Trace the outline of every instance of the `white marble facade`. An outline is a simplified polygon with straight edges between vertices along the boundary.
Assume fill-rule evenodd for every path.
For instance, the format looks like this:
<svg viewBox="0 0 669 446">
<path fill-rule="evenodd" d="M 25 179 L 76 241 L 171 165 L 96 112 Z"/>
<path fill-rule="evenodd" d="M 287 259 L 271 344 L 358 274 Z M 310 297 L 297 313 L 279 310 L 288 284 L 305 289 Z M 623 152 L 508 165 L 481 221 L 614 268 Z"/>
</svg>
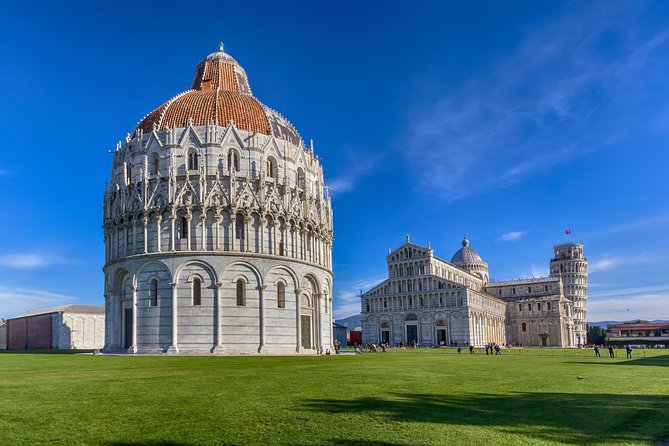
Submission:
<svg viewBox="0 0 669 446">
<path fill-rule="evenodd" d="M 407 235 L 406 243 L 387 255 L 388 278 L 361 295 L 363 335 L 363 343 L 387 342 L 392 345 L 405 344 L 459 346 L 481 346 L 491 343 L 530 346 L 573 347 L 586 342 L 585 335 L 578 332 L 580 314 L 584 321 L 587 289 L 587 261 L 583 256 L 583 246 L 579 244 L 559 244 L 554 247 L 555 258 L 551 260 L 551 275 L 547 277 L 497 282 L 489 282 L 488 266 L 469 245 L 466 238 L 449 263 L 435 256 L 430 246 L 424 247 L 412 243 Z M 576 292 L 581 299 L 582 312 L 578 314 L 575 299 L 571 298 Z"/>
<path fill-rule="evenodd" d="M 237 354 L 279 354 L 316 353 L 332 347 L 332 209 L 319 160 L 285 119 L 252 97 L 242 68 L 221 49 L 204 59 L 195 76 L 202 86 L 179 95 L 147 116 L 132 136 L 128 135 L 114 153 L 111 180 L 104 193 L 106 351 Z M 202 111 L 201 101 L 209 97 L 218 102 Z M 175 100 L 183 100 L 176 112 L 168 108 Z M 259 122 L 268 128 L 255 130 Z M 221 116 L 229 116 L 229 120 L 223 124 Z"/>
</svg>

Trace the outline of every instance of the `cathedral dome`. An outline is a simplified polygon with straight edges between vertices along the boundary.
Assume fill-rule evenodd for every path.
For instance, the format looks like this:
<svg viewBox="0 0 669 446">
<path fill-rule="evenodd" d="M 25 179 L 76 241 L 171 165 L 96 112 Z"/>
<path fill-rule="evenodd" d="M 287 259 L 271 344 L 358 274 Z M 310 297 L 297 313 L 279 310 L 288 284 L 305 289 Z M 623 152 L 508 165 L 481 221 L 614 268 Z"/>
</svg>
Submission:
<svg viewBox="0 0 669 446">
<path fill-rule="evenodd" d="M 175 96 L 149 113 L 139 122 L 137 129 L 147 133 L 155 129 L 159 131 L 174 127 L 200 126 L 215 124 L 224 127 L 233 122 L 236 128 L 272 136 L 289 141 L 295 145 L 305 147 L 299 134 L 292 124 L 278 112 L 260 102 L 252 94 L 245 71 L 232 56 L 224 52 L 222 44 L 218 50 L 205 57 L 197 67 L 192 88 Z"/>
<path fill-rule="evenodd" d="M 482 259 L 476 251 L 469 246 L 469 240 L 465 237 L 462 242 L 462 248 L 457 251 L 453 256 L 450 263 L 455 265 L 464 264 L 484 263 Z"/>
</svg>

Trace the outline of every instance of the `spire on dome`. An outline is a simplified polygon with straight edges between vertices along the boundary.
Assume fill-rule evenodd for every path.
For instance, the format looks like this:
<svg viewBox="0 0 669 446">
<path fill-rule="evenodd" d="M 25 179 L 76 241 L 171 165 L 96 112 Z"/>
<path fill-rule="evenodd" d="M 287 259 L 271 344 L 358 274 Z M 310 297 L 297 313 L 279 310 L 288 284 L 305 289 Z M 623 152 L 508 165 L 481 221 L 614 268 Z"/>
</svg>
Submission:
<svg viewBox="0 0 669 446">
<path fill-rule="evenodd" d="M 219 50 L 220 52 L 224 52 L 224 45 L 222 41 L 223 40 L 219 40 Z"/>
</svg>

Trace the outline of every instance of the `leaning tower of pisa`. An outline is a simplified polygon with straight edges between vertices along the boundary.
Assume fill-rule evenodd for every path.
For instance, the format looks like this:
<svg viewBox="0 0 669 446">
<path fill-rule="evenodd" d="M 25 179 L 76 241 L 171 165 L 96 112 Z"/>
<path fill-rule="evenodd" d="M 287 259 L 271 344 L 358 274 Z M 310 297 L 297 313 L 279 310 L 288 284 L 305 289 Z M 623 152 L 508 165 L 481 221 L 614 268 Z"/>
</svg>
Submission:
<svg viewBox="0 0 669 446">
<path fill-rule="evenodd" d="M 575 340 L 577 344 L 582 345 L 587 342 L 586 323 L 587 288 L 588 284 L 588 265 L 587 260 L 583 255 L 583 245 L 579 243 L 566 243 L 554 245 L 554 251 L 555 255 L 550 264 L 550 276 L 561 276 L 563 287 L 563 293 L 566 298 L 574 302 L 574 313 L 573 317 L 574 323 Z"/>
</svg>

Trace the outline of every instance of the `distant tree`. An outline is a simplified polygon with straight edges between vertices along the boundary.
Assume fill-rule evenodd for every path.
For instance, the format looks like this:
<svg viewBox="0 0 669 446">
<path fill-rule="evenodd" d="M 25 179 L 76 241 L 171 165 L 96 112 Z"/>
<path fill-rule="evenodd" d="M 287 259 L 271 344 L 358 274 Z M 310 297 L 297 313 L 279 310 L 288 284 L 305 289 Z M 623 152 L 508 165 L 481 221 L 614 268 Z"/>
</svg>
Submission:
<svg viewBox="0 0 669 446">
<path fill-rule="evenodd" d="M 587 326 L 587 342 L 590 344 L 604 344 L 606 335 L 605 331 L 602 327 L 594 325 L 596 326 Z"/>
<path fill-rule="evenodd" d="M 631 321 L 622 322 L 625 324 L 646 324 L 650 322 L 646 320 L 642 320 L 638 319 L 637 320 Z"/>
</svg>

